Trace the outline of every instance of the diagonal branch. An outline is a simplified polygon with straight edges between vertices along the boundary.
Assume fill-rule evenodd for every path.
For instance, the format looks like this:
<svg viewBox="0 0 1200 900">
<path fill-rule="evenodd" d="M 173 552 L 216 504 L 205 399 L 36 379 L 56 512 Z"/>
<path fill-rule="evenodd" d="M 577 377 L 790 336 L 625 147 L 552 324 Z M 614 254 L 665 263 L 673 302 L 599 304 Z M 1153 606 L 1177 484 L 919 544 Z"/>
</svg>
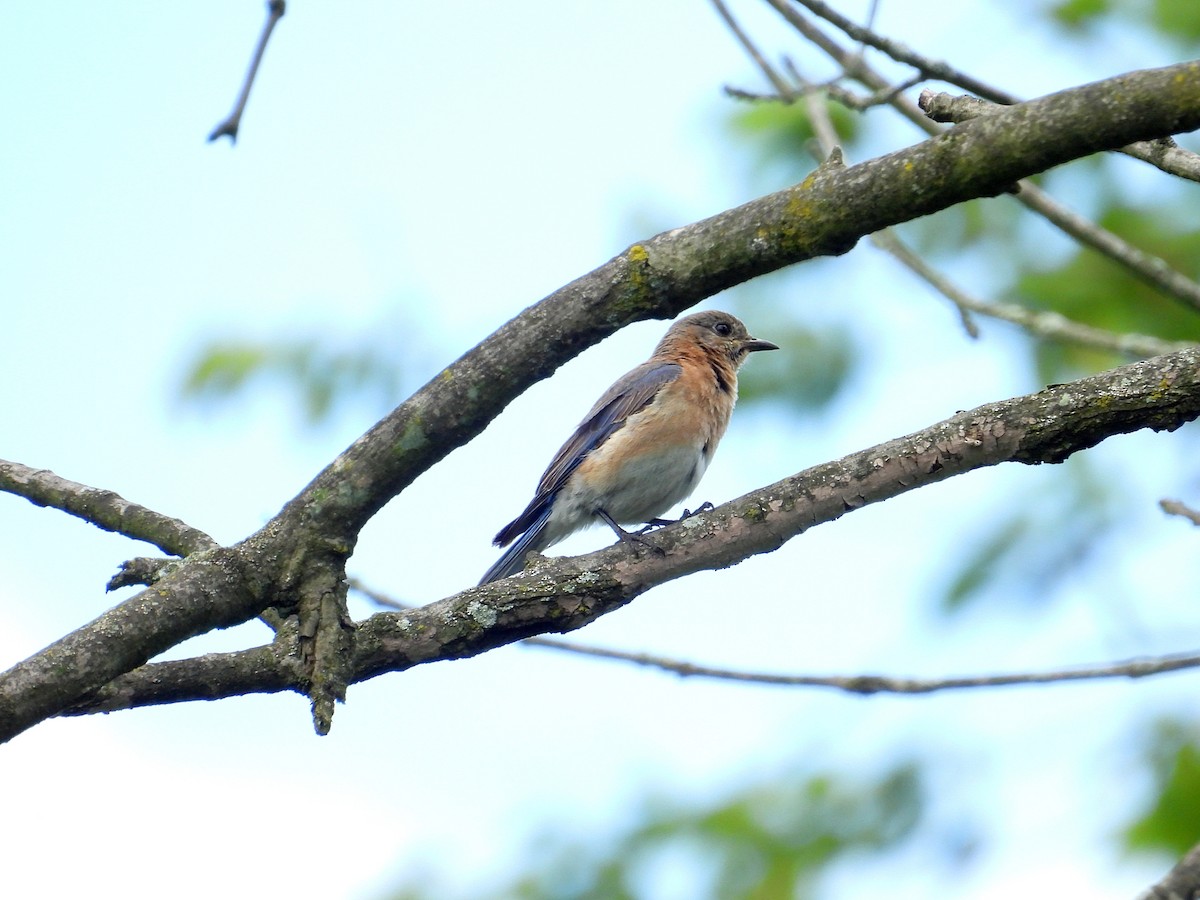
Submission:
<svg viewBox="0 0 1200 900">
<path fill-rule="evenodd" d="M 926 57 L 904 44 L 879 34 L 867 26 L 861 26 L 820 0 L 794 0 L 815 15 L 832 24 L 855 42 L 878 50 L 897 62 L 910 66 L 927 79 L 934 79 L 955 85 L 993 104 L 1012 105 L 1022 102 L 1019 97 L 980 80 L 946 62 Z M 1148 163 L 1169 174 L 1194 181 L 1200 181 L 1200 156 L 1177 146 L 1173 141 L 1139 141 L 1115 150 Z M 843 64 L 848 74 L 859 78 L 859 69 L 862 65 L 861 55 L 856 53 Z M 789 18 L 797 16 L 787 0 L 766 0 L 769 4 Z"/>
<path fill-rule="evenodd" d="M 1188 851 L 1170 871 L 1160 880 L 1138 896 L 1137 900 L 1194 900 L 1200 893 L 1200 843 Z"/>
<path fill-rule="evenodd" d="M 1169 265 L 1166 261 L 1148 254 L 1055 201 L 1028 180 L 1018 180 L 1019 191 L 1015 195 L 1017 201 L 1042 216 L 1070 237 L 1098 251 L 1129 270 L 1137 277 L 1194 308 L 1200 308 L 1200 285 Z M 850 75 L 875 92 L 888 91 L 893 87 L 889 81 L 869 66 L 857 55 L 839 45 L 793 8 L 787 0 L 767 0 L 770 4 L 804 37 L 846 70 Z M 901 96 L 894 96 L 890 103 L 899 113 L 928 134 L 938 135 L 942 131 L 919 107 Z M 1161 142 L 1139 144 L 1152 156 L 1160 152 Z M 993 96 L 997 93 L 992 90 L 983 94 Z M 1000 109 L 1011 109 L 1011 105 L 1002 105 Z"/>
<path fill-rule="evenodd" d="M 188 637 L 255 617 L 267 606 L 318 605 L 343 590 L 344 566 L 362 526 L 397 493 L 455 448 L 472 438 L 517 395 L 566 361 L 626 324 L 646 318 L 670 317 L 722 289 L 805 259 L 845 252 L 863 235 L 971 199 L 1001 193 L 1015 180 L 1081 156 L 1144 139 L 1200 127 L 1200 61 L 1128 74 L 1048 96 L 969 122 L 913 147 L 849 168 L 824 165 L 800 184 L 637 245 L 527 310 L 451 365 L 348 448 L 261 530 L 230 549 L 194 554 L 160 582 L 0 676 L 0 741 L 18 733 Z M 563 601 L 549 588 L 534 592 L 524 611 L 495 615 L 505 626 L 446 636 L 441 626 L 431 628 L 416 661 L 470 654 L 549 628 L 572 629 L 656 583 L 707 567 L 710 553 L 723 565 L 760 550 L 742 548 L 725 558 L 718 542 L 697 541 L 698 555 L 670 554 L 687 565 L 670 572 L 655 570 L 652 559 L 637 586 L 622 582 L 636 567 L 606 573 L 604 590 Z M 400 625 L 395 635 L 359 627 L 346 684 L 388 670 L 391 644 L 412 645 Z M 577 590 L 593 582 L 575 583 L 569 567 L 559 572 Z"/>
<path fill-rule="evenodd" d="M 62 478 L 45 469 L 36 469 L 14 462 L 0 459 L 0 490 L 21 496 L 38 506 L 56 508 L 85 520 L 105 530 L 150 543 L 171 555 L 182 556 L 216 547 L 216 542 L 206 534 L 180 521 L 126 500 L 114 492 L 91 487 Z"/>
<path fill-rule="evenodd" d="M 218 124 L 208 136 L 207 141 L 212 143 L 222 137 L 229 137 L 230 141 L 235 144 L 242 117 L 269 39 L 275 27 L 286 12 L 286 0 L 267 0 L 267 17 L 252 56 L 251 62 L 233 109 L 227 118 Z"/>
<path fill-rule="evenodd" d="M 852 167 L 823 166 L 798 185 L 634 245 L 599 268 L 546 297 L 451 365 L 338 457 L 293 503 L 311 503 L 320 496 L 319 515 L 348 540 L 390 499 L 449 452 L 469 440 L 520 393 L 586 348 L 627 324 L 647 318 L 670 317 L 728 287 L 803 260 L 846 252 L 862 236 L 973 198 L 998 195 L 1018 179 L 1092 152 L 1127 143 L 1131 137 L 1160 135 L 1200 127 L 1200 61 L 1120 76 L 1004 109 L 1004 113 L 972 120 L 922 143 Z"/>
<path fill-rule="evenodd" d="M 358 625 L 349 681 L 353 683 L 429 662 L 467 657 L 542 633 L 570 631 L 622 606 L 656 585 L 697 571 L 729 566 L 756 554 L 770 552 L 803 532 L 870 504 L 980 468 L 1010 461 L 1031 464 L 1058 462 L 1113 435 L 1144 429 L 1168 430 L 1200 417 L 1200 349 L 1192 349 L 1132 364 L 1025 396 L 979 407 L 917 432 L 812 468 L 656 532 L 647 539 L 664 554 L 635 555 L 621 544 L 581 557 L 540 559 L 520 575 L 400 613 L 379 613 Z M 116 679 L 89 698 L 72 705 L 72 712 L 106 711 L 132 705 L 295 689 L 295 679 L 287 672 L 273 672 L 248 689 L 245 655 L 262 665 L 267 649 L 204 658 L 203 677 L 190 675 L 186 662 L 145 666 Z M 1111 673 L 1133 675 L 1140 664 L 1152 675 L 1153 662 L 1127 664 L 1127 671 Z M 1160 671 L 1183 664 L 1167 659 Z"/>
</svg>

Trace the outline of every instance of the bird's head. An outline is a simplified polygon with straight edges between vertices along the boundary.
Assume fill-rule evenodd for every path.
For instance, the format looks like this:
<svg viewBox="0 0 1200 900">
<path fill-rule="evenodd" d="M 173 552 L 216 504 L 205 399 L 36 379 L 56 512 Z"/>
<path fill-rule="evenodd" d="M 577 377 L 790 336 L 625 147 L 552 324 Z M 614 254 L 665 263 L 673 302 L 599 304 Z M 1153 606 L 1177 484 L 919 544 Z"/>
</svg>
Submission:
<svg viewBox="0 0 1200 900">
<path fill-rule="evenodd" d="M 686 316 L 676 321 L 665 335 L 661 346 L 694 344 L 708 352 L 727 358 L 735 367 L 740 366 L 750 352 L 780 349 L 775 343 L 753 338 L 743 323 L 733 315 L 720 311 L 704 311 Z"/>
</svg>

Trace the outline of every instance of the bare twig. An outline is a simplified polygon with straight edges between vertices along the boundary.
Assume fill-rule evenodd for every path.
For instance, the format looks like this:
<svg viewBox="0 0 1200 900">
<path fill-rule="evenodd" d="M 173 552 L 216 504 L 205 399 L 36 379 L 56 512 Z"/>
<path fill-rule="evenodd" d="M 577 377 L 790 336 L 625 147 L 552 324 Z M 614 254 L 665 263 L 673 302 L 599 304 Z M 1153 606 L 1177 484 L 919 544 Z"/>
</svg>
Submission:
<svg viewBox="0 0 1200 900">
<path fill-rule="evenodd" d="M 95 488 L 62 478 L 47 470 L 33 468 L 14 462 L 0 459 L 0 490 L 21 496 L 38 506 L 53 507 L 85 520 L 99 528 L 153 544 L 168 554 L 182 556 L 216 547 L 217 543 L 207 534 L 180 521 L 126 500 L 112 491 Z"/>
<path fill-rule="evenodd" d="M 1160 507 L 1168 514 L 1180 516 L 1191 520 L 1195 525 L 1200 526 L 1200 511 L 1192 508 L 1177 500 L 1164 499 L 1159 502 Z"/>
<path fill-rule="evenodd" d="M 625 662 L 669 672 L 684 677 L 695 677 L 764 685 L 803 687 L 822 687 L 862 695 L 881 693 L 902 694 L 924 694 L 950 690 L 1050 683 L 1123 677 L 1138 678 L 1200 666 L 1200 653 L 1176 654 L 1122 661 L 1094 666 L 1046 671 L 927 679 L 918 679 L 880 675 L 837 676 L 767 673 L 706 666 L 656 655 L 601 648 L 556 638 L 533 637 L 523 640 L 522 644 L 601 659 Z M 412 608 L 376 590 L 367 587 L 357 580 L 351 580 L 351 587 L 382 607 L 399 610 Z"/>
<path fill-rule="evenodd" d="M 235 145 L 242 116 L 268 41 L 275 27 L 285 13 L 286 5 L 285 0 L 267 0 L 267 16 L 239 95 L 229 116 L 217 125 L 208 136 L 207 141 L 212 142 L 224 136 L 228 136 L 231 142 Z"/>
<path fill-rule="evenodd" d="M 894 60 L 917 69 L 923 76 L 953 84 L 994 104 L 1011 105 L 1021 102 L 1019 97 L 982 81 L 942 61 L 923 56 L 902 43 L 888 39 L 872 30 L 869 19 L 867 26 L 860 26 L 820 0 L 795 0 L 813 13 L 836 27 L 857 43 L 877 49 Z M 1169 174 L 1200 182 L 1200 156 L 1177 146 L 1173 141 L 1138 141 L 1117 151 L 1148 163 Z M 848 54 L 844 67 L 849 75 L 858 77 L 858 69 L 862 64 L 862 53 Z M 771 6 L 783 13 L 788 0 L 768 0 Z"/>
<path fill-rule="evenodd" d="M 1019 182 L 1018 200 L 1066 233 L 1127 269 L 1135 277 L 1195 310 L 1200 311 L 1200 284 L 1175 269 L 1165 260 L 1147 252 L 1099 226 L 1055 200 L 1038 186 L 1027 180 Z"/>
<path fill-rule="evenodd" d="M 860 26 L 820 0 L 795 0 L 815 15 L 833 25 L 854 41 L 881 51 L 894 60 L 913 67 L 929 78 L 957 85 L 968 91 L 998 103 L 1012 104 L 1018 102 L 1018 98 L 983 82 L 966 73 L 956 69 L 945 62 L 925 57 L 903 44 L 879 35 L 868 27 Z M 790 7 L 791 0 L 767 0 L 779 12 L 795 12 Z M 846 62 L 861 60 L 861 55 L 847 52 Z M 858 77 L 852 64 L 846 67 L 851 76 Z"/>
<path fill-rule="evenodd" d="M 1030 182 L 1021 179 L 1016 199 L 1028 208 L 1036 211 L 1073 238 L 1092 247 L 1130 270 L 1133 274 L 1193 308 L 1200 308 L 1200 285 L 1158 258 L 1146 253 L 1107 230 L 1074 213 L 1055 201 Z M 785 0 L 767 1 L 807 40 L 844 68 L 850 75 L 870 89 L 878 91 L 890 90 L 891 83 L 855 55 L 825 34 Z M 890 104 L 904 116 L 931 136 L 943 131 L 918 106 L 901 96 L 895 96 Z M 1158 141 L 1141 142 L 1152 151 Z M 995 100 L 998 91 L 976 91 L 985 94 L 991 93 Z"/>
<path fill-rule="evenodd" d="M 776 674 L 711 667 L 645 654 L 591 647 L 564 641 L 539 639 L 536 645 L 552 649 L 659 669 L 684 677 L 696 677 L 761 685 L 821 687 L 862 695 L 881 693 L 898 694 L 924 694 L 950 690 L 1039 684 L 1124 677 L 1138 678 L 1185 669 L 1200 667 L 1200 652 L 1130 660 L 1094 666 L 1037 672 L 1010 673 L 993 675 L 922 679 L 877 675 L 838 676 Z"/>
<path fill-rule="evenodd" d="M 1129 243 L 1058 202 L 1030 181 L 1021 181 L 1018 197 L 1027 207 L 1037 212 L 1070 236 L 1122 265 L 1137 277 L 1150 285 L 1200 311 L 1200 284 L 1173 268 L 1168 262 Z M 954 96 L 925 90 L 920 94 L 919 107 L 936 122 L 950 121 L 959 122 L 996 112 L 1005 108 L 974 97 Z"/>
<path fill-rule="evenodd" d="M 467 352 L 349 446 L 258 531 L 232 546 L 190 555 L 177 571 L 0 674 L 0 740 L 7 740 L 193 635 L 247 621 L 271 606 L 292 607 L 344 594 L 345 560 L 364 524 L 420 474 L 481 431 L 515 396 L 583 350 L 632 321 L 669 317 L 734 284 L 814 256 L 846 252 L 861 236 L 974 197 L 993 196 L 1015 180 L 1096 151 L 1176 130 L 1200 127 L 1200 63 L 1185 63 L 1121 76 L 1023 104 L 1016 129 L 1000 115 L 958 125 L 952 140 L 939 138 L 851 167 L 824 166 L 799 185 L 640 242 L 549 296 Z M 632 559 L 624 546 L 569 561 L 547 561 L 521 577 L 447 598 L 407 614 L 380 613 L 355 628 L 351 683 L 437 659 L 468 657 L 537 633 L 572 630 L 628 602 L 655 584 L 772 549 L 817 521 L 980 466 L 1006 461 L 1057 462 L 1112 435 L 1145 427 L 1174 428 L 1200 414 L 1198 351 L 1182 351 L 950 419 L 925 434 L 889 442 L 826 471 L 799 476 L 650 536 L 667 555 Z"/>
<path fill-rule="evenodd" d="M 787 103 L 792 102 L 793 92 L 789 85 L 773 68 L 733 17 L 723 0 L 712 0 L 713 5 L 720 16 L 735 38 L 767 78 L 778 93 L 780 99 Z"/>
<path fill-rule="evenodd" d="M 931 266 L 901 240 L 890 227 L 870 235 L 872 243 L 891 255 L 951 301 L 958 309 L 964 328 L 971 337 L 978 337 L 978 330 L 970 314 L 977 313 L 1010 322 L 1043 339 L 1079 344 L 1106 351 L 1135 356 L 1153 356 L 1196 345 L 1189 342 L 1172 342 L 1137 334 L 1120 334 L 1074 322 L 1056 313 L 1031 311 L 1016 305 L 987 303 L 972 297 Z M 837 149 L 838 138 L 827 109 L 812 93 L 806 93 L 807 108 L 824 158 Z"/>
<path fill-rule="evenodd" d="M 984 302 L 968 294 L 932 267 L 902 242 L 890 228 L 872 235 L 872 241 L 953 302 L 960 310 L 1010 322 L 1040 338 L 1086 346 L 1105 351 L 1137 357 L 1154 356 L 1197 345 L 1191 342 L 1174 342 L 1136 333 L 1117 333 L 1075 322 L 1057 313 L 1032 311 L 1014 304 Z"/>
</svg>

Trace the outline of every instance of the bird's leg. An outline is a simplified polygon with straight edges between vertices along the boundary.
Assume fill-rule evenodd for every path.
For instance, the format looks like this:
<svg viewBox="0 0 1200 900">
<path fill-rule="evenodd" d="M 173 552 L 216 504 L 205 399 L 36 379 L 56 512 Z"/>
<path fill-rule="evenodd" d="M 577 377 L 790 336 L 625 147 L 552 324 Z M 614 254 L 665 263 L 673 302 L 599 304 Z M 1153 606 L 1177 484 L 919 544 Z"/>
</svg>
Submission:
<svg viewBox="0 0 1200 900">
<path fill-rule="evenodd" d="M 711 502 L 705 500 L 696 510 L 692 511 L 685 508 L 681 516 L 677 519 L 673 519 L 655 518 L 648 520 L 644 526 L 635 533 L 638 535 L 646 534 L 652 529 L 669 525 L 676 524 L 698 514 L 715 508 Z"/>
<path fill-rule="evenodd" d="M 640 536 L 645 530 L 634 533 L 629 532 L 622 528 L 608 512 L 598 507 L 595 512 L 613 531 L 621 543 L 628 545 L 640 545 L 661 555 L 665 555 L 665 551 L 652 545 Z"/>
</svg>

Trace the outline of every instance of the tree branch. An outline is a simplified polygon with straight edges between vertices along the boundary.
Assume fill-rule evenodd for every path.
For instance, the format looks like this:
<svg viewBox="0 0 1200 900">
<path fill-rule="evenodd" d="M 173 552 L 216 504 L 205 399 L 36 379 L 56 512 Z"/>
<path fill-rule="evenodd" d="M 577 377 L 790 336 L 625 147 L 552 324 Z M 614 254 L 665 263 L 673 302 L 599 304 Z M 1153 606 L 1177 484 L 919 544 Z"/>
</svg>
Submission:
<svg viewBox="0 0 1200 900">
<path fill-rule="evenodd" d="M 1200 526 L 1200 511 L 1192 508 L 1177 500 L 1163 499 L 1159 504 L 1161 509 L 1168 514 L 1179 516 L 1188 519 L 1195 525 Z"/>
<path fill-rule="evenodd" d="M 1134 275 L 1187 304 L 1200 309 L 1200 285 L 1173 269 L 1164 261 L 1148 254 L 1055 201 L 1030 181 L 1019 180 L 1016 199 L 1076 240 L 1106 255 L 1115 262 L 1129 269 Z M 822 32 L 784 0 L 767 1 L 805 38 L 845 69 L 849 75 L 876 92 L 890 91 L 892 87 L 888 80 L 871 68 L 857 55 L 842 47 Z M 894 96 L 890 103 L 900 114 L 932 136 L 943 132 L 918 106 L 901 96 Z M 1140 145 L 1152 156 L 1159 153 L 1160 141 Z M 1014 99 L 990 88 L 984 95 L 1001 98 L 1000 102 Z M 996 108 L 1009 109 L 1013 107 L 1005 105 Z M 952 82 L 964 86 L 965 82 Z"/>
<path fill-rule="evenodd" d="M 664 671 L 681 676 L 775 686 L 821 687 L 858 695 L 889 694 L 924 694 L 954 690 L 1054 683 L 1115 678 L 1137 678 L 1200 667 L 1200 653 L 1178 654 L 1122 661 L 1108 664 L 1048 671 L 924 679 L 877 675 L 836 676 L 802 675 L 751 672 L 706 666 L 645 654 L 598 648 L 551 639 L 529 639 L 525 643 L 576 654 L 624 662 Z"/>
<path fill-rule="evenodd" d="M 978 332 L 970 314 L 974 313 L 1000 319 L 1017 325 L 1036 337 L 1081 345 L 1126 355 L 1146 357 L 1169 353 L 1190 346 L 1197 346 L 1192 342 L 1173 342 L 1134 333 L 1117 333 L 1074 322 L 1057 313 L 1031 311 L 1014 304 L 986 303 L 968 294 L 930 265 L 902 241 L 893 229 L 887 228 L 870 235 L 871 241 L 956 305 L 967 334 L 977 338 Z M 806 91 L 807 107 L 821 153 L 827 156 L 840 152 L 837 135 L 827 108 L 815 92 Z"/>
<path fill-rule="evenodd" d="M 570 631 L 622 606 L 654 586 L 700 570 L 726 567 L 758 553 L 771 552 L 802 532 L 860 508 L 975 469 L 1010 461 L 1032 464 L 1058 462 L 1113 435 L 1148 428 L 1168 431 L 1200 416 L 1200 349 L 1188 349 L 959 414 L 926 429 L 815 467 L 648 535 L 647 540 L 664 553 L 635 554 L 621 544 L 577 558 L 539 558 L 520 575 L 400 613 L 380 613 L 357 625 L 348 681 L 354 683 L 428 662 L 467 657 L 538 634 Z M 202 683 L 194 684 L 185 664 L 154 664 L 120 677 L 95 697 L 73 705 L 74 713 L 114 709 L 123 702 L 147 703 L 247 693 L 246 665 L 237 653 L 205 658 Z M 1136 661 L 1108 674 L 1136 676 L 1183 667 L 1185 657 L 1169 657 L 1162 661 Z M 920 682 L 864 676 L 845 680 L 859 691 Z M 295 689 L 295 677 L 287 673 L 272 673 L 254 691 Z M 246 652 L 261 664 L 264 648 Z M 222 666 L 231 668 L 227 685 L 223 688 Z M 1049 676 L 1035 675 L 1000 677 L 1030 680 Z M 153 700 L 151 689 L 169 699 Z M 959 679 L 946 687 L 968 686 Z"/>
<path fill-rule="evenodd" d="M 267 16 L 252 57 L 251 63 L 232 111 L 227 118 L 218 124 L 208 136 L 207 141 L 211 143 L 224 136 L 229 137 L 231 144 L 235 144 L 242 117 L 269 39 L 275 27 L 286 12 L 286 0 L 267 0 Z"/>
<path fill-rule="evenodd" d="M 1161 880 L 1139 895 L 1138 900 L 1194 900 L 1200 893 L 1200 844 L 1190 850 Z"/>
<path fill-rule="evenodd" d="M 953 84 L 983 99 L 983 103 L 1008 106 L 1022 102 L 1019 97 L 982 81 L 942 61 L 926 57 L 903 44 L 880 35 L 869 27 L 860 26 L 820 0 L 795 0 L 813 13 L 836 27 L 857 43 L 877 49 L 897 62 L 914 67 L 926 78 Z M 1177 146 L 1172 142 L 1143 141 L 1113 149 L 1151 164 L 1169 174 L 1200 182 L 1200 156 Z M 844 65 L 848 74 L 857 78 L 861 57 L 857 53 Z M 777 10 L 795 15 L 785 0 L 766 0 Z"/>
<path fill-rule="evenodd" d="M 0 459 L 0 490 L 21 496 L 38 506 L 56 508 L 82 519 L 102 529 L 152 544 L 170 555 L 182 556 L 216 547 L 217 543 L 207 534 L 180 521 L 126 500 L 114 492 L 91 487 L 62 478 L 45 469 L 36 469 L 14 462 Z"/>
<path fill-rule="evenodd" d="M 343 591 L 344 568 L 362 526 L 413 479 L 474 436 L 517 395 L 587 347 L 634 320 L 670 316 L 727 287 L 805 259 L 844 252 L 862 235 L 977 197 L 995 195 L 1018 178 L 1078 157 L 1137 140 L 1200 127 L 1200 62 L 1131 73 L 1035 100 L 959 126 L 926 142 L 850 168 L 823 166 L 798 185 L 639 244 L 521 314 L 455 362 L 348 448 L 260 531 L 231 548 L 193 554 L 154 586 L 0 676 L 0 740 L 13 736 L 189 636 L 251 619 L 267 607 L 323 609 Z M 476 653 L 538 631 L 575 628 L 656 583 L 714 564 L 728 564 L 743 556 L 725 555 L 719 541 L 697 543 L 697 555 L 677 555 L 682 567 L 662 572 L 649 560 L 639 587 L 621 581 L 638 571 L 617 566 L 597 593 L 562 601 L 551 588 L 527 586 L 524 611 L 499 613 L 487 629 L 453 631 L 437 624 L 418 644 L 446 657 Z M 399 622 L 394 632 L 358 628 L 352 660 L 343 660 L 320 702 L 330 710 L 339 686 L 388 669 L 388 647 L 412 645 Z M 595 572 L 577 584 L 567 567 L 561 574 L 578 591 L 593 584 Z M 330 628 L 343 628 L 339 614 L 331 609 Z"/>
<path fill-rule="evenodd" d="M 849 168 L 823 166 L 798 185 L 637 244 L 599 268 L 545 298 L 450 366 L 348 449 L 293 502 L 304 503 L 319 495 L 320 516 L 349 540 L 380 507 L 449 452 L 470 439 L 521 392 L 588 347 L 627 324 L 647 318 L 670 317 L 728 287 L 808 258 L 844 253 L 862 236 L 969 199 L 1000 194 L 1023 176 L 1127 141 L 1133 135 L 1155 135 L 1200 127 L 1200 61 L 1120 76 L 1007 108 L 1001 118 L 991 116 L 968 122 L 922 143 Z"/>
</svg>

